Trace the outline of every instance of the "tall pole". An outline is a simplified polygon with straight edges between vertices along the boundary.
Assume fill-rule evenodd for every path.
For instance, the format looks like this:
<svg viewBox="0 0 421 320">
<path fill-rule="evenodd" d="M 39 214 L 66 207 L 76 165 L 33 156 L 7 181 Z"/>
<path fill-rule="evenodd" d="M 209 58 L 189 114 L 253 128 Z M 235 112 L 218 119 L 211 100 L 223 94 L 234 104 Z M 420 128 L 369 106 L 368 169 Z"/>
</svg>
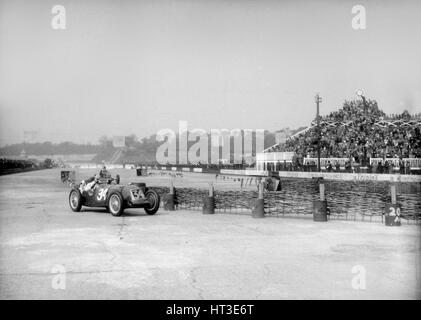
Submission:
<svg viewBox="0 0 421 320">
<path fill-rule="evenodd" d="M 318 172 L 322 171 L 321 170 L 320 159 L 320 152 L 321 154 L 320 147 L 321 140 L 320 123 L 320 115 L 319 104 L 322 100 L 322 99 L 317 92 L 315 99 L 317 109 L 316 114 L 317 134 L 317 162 Z"/>
<path fill-rule="evenodd" d="M 361 97 L 362 99 L 364 111 L 364 116 L 367 117 L 367 103 L 366 98 L 364 95 L 363 90 L 359 89 L 358 91 L 357 89 L 357 95 Z M 367 156 L 366 141 L 364 141 L 363 152 L 363 158 L 361 162 L 363 166 L 366 166 L 367 160 Z"/>
<path fill-rule="evenodd" d="M 367 104 L 366 99 L 364 95 L 361 96 L 363 102 L 364 110 L 365 117 L 367 114 Z"/>
</svg>

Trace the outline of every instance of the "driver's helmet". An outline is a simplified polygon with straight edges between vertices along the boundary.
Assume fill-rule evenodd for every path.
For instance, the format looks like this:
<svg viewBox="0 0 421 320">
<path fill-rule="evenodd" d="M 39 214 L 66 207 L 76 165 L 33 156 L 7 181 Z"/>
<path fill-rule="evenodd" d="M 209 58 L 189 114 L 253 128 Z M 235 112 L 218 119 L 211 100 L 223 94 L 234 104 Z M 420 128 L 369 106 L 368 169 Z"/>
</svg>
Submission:
<svg viewBox="0 0 421 320">
<path fill-rule="evenodd" d="M 110 173 L 107 170 L 105 164 L 100 171 L 99 175 L 100 175 L 101 178 L 108 178 L 110 177 Z"/>
</svg>

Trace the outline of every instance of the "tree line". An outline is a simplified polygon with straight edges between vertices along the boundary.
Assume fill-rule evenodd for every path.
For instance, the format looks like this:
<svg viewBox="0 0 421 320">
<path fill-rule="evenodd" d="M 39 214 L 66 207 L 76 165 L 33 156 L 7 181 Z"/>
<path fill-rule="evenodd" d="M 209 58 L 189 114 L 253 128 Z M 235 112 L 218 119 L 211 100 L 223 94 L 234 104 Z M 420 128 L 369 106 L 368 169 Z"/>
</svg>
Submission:
<svg viewBox="0 0 421 320">
<path fill-rule="evenodd" d="M 98 143 L 94 144 L 80 144 L 67 141 L 59 143 L 53 143 L 48 141 L 39 143 L 20 143 L 8 145 L 0 148 L 0 156 L 16 156 L 21 154 L 23 149 L 27 155 L 44 155 L 67 154 L 98 154 L 109 153 L 116 149 L 113 145 L 113 138 L 103 135 L 98 139 Z M 156 135 L 152 135 L 148 137 L 139 138 L 134 134 L 125 137 L 125 144 L 127 149 L 140 152 L 144 154 L 155 154 L 157 149 L 162 142 L 156 140 Z M 265 148 L 269 147 L 276 143 L 276 132 L 265 131 Z M 188 142 L 191 144 L 196 143 L 193 141 Z M 295 130 L 296 131 L 302 128 Z"/>
</svg>

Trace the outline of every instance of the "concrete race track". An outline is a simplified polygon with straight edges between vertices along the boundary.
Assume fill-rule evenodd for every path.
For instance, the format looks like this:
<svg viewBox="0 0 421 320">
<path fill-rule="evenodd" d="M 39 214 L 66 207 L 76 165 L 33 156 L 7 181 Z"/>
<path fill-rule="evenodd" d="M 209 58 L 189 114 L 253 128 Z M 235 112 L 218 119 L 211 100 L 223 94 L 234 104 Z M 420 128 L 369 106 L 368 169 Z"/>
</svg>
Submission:
<svg viewBox="0 0 421 320">
<path fill-rule="evenodd" d="M 379 223 L 336 221 L 316 223 L 309 219 L 279 218 L 254 219 L 247 215 L 224 214 L 204 215 L 199 212 L 183 211 L 167 212 L 162 209 L 154 216 L 147 216 L 142 209 L 130 210 L 122 217 L 114 217 L 101 209 L 73 213 L 68 206 L 68 187 L 60 182 L 58 169 L 0 176 L 0 299 L 257 299 L 415 299 L 421 297 L 420 226 L 404 225 L 400 227 L 387 227 Z M 122 182 L 146 180 L 149 185 L 159 177 L 137 178 L 132 170 L 122 173 Z"/>
</svg>

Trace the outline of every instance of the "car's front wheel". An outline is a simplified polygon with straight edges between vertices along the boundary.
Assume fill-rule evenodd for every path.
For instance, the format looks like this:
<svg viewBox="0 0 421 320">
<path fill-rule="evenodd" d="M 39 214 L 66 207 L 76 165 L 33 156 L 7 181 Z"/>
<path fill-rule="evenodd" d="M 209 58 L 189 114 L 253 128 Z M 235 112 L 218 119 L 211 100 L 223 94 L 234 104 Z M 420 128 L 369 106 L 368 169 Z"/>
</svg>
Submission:
<svg viewBox="0 0 421 320">
<path fill-rule="evenodd" d="M 149 203 L 150 204 L 146 207 L 144 209 L 147 214 L 151 215 L 155 214 L 158 210 L 160 205 L 160 198 L 158 194 L 155 190 L 151 190 L 151 189 L 146 191 L 145 196 Z"/>
<path fill-rule="evenodd" d="M 70 191 L 69 198 L 69 203 L 71 210 L 75 212 L 79 212 L 81 210 L 82 204 L 82 196 L 79 190 L 77 189 L 73 189 Z"/>
<path fill-rule="evenodd" d="M 108 200 L 107 207 L 109 212 L 114 216 L 121 216 L 124 210 L 123 201 L 122 196 L 118 193 L 114 193 L 112 194 L 111 194 Z"/>
</svg>

